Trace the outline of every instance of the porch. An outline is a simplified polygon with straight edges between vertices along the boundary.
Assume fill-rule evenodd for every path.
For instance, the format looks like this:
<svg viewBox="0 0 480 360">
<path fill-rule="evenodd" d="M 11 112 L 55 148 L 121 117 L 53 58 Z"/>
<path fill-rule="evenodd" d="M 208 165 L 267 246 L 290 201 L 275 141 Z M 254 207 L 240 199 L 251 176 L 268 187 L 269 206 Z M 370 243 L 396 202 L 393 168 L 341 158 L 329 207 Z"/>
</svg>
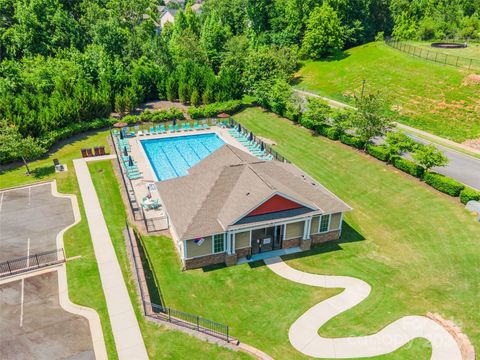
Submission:
<svg viewBox="0 0 480 360">
<path fill-rule="evenodd" d="M 303 251 L 300 247 L 296 246 L 297 247 L 293 247 L 284 249 L 274 250 L 253 255 L 248 259 L 245 257 L 238 259 L 237 263 L 238 265 L 251 262 L 258 261 L 278 256 L 282 256 L 291 254 Z"/>
</svg>

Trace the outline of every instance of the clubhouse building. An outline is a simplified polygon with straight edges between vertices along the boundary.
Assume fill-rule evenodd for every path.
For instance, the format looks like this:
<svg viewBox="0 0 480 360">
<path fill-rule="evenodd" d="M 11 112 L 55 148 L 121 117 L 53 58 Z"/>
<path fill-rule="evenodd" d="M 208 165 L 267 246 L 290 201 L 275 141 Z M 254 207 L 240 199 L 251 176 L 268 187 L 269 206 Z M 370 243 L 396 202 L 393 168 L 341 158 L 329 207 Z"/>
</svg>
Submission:
<svg viewBox="0 0 480 360">
<path fill-rule="evenodd" d="M 308 250 L 314 244 L 338 239 L 341 234 L 343 214 L 352 209 L 324 187 L 291 164 L 274 160 L 264 161 L 227 143 L 189 169 L 187 175 L 157 182 L 156 185 L 170 220 L 170 231 L 176 244 L 185 269 L 189 269 L 224 263 L 228 265 L 266 255 L 269 251 L 273 254 L 282 252 Z"/>
</svg>

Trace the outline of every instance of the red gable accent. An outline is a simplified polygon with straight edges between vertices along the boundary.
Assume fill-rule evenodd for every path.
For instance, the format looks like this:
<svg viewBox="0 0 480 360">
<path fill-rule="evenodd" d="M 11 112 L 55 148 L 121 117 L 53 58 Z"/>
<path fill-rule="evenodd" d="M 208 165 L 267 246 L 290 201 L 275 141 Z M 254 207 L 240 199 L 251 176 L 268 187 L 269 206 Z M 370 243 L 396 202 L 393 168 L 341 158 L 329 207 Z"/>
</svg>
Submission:
<svg viewBox="0 0 480 360">
<path fill-rule="evenodd" d="M 279 195 L 275 195 L 266 201 L 251 212 L 246 216 L 252 216 L 265 214 L 269 213 L 282 211 L 294 209 L 303 207 L 304 206 L 285 198 Z"/>
</svg>

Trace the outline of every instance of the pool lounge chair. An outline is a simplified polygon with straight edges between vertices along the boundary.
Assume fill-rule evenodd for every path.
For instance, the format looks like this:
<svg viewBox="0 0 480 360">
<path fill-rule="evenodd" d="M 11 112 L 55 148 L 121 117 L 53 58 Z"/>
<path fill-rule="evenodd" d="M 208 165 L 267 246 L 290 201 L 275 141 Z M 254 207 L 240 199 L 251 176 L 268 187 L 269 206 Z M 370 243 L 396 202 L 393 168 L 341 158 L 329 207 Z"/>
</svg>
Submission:
<svg viewBox="0 0 480 360">
<path fill-rule="evenodd" d="M 140 130 L 137 132 L 137 136 L 143 136 L 144 134 L 142 130 Z"/>
<path fill-rule="evenodd" d="M 146 135 L 146 136 L 151 134 L 148 132 L 150 131 L 146 130 L 144 131 L 144 135 Z"/>
<path fill-rule="evenodd" d="M 203 128 L 207 130 L 211 128 L 209 126 L 208 123 L 204 123 L 203 126 Z"/>
<path fill-rule="evenodd" d="M 169 124 L 171 125 L 168 125 L 168 132 L 170 133 L 174 133 L 175 131 L 173 125 Z"/>
<path fill-rule="evenodd" d="M 161 132 L 162 134 L 166 133 L 166 130 L 164 125 L 162 124 L 160 127 Z"/>
<path fill-rule="evenodd" d="M 177 123 L 174 127 L 176 133 L 177 132 L 181 132 L 180 128 L 179 127 Z"/>
<path fill-rule="evenodd" d="M 196 130 L 200 130 L 201 128 L 198 123 L 198 122 L 195 121 L 194 124 L 194 129 Z"/>
<path fill-rule="evenodd" d="M 158 134 L 162 134 L 162 132 L 160 126 L 157 125 L 155 128 L 156 133 Z"/>
<path fill-rule="evenodd" d="M 149 131 L 151 135 L 155 135 L 156 133 L 155 128 L 154 127 L 150 127 L 150 130 Z"/>
</svg>

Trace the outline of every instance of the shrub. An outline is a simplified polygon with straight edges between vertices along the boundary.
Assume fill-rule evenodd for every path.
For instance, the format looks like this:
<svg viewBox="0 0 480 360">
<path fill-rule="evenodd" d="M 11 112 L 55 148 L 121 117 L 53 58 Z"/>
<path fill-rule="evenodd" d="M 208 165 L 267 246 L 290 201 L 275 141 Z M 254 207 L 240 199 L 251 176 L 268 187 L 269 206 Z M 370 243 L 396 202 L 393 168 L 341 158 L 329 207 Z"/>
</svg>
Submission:
<svg viewBox="0 0 480 360">
<path fill-rule="evenodd" d="M 220 102 L 214 103 L 197 107 L 191 107 L 187 110 L 190 117 L 194 119 L 208 117 L 213 117 L 223 112 L 227 113 L 231 115 L 239 111 L 242 106 L 242 102 L 239 100 L 230 100 L 232 101 Z"/>
<path fill-rule="evenodd" d="M 434 172 L 427 172 L 424 177 L 424 181 L 431 186 L 440 191 L 455 197 L 459 196 L 460 192 L 466 187 L 464 185 L 453 179 Z"/>
<path fill-rule="evenodd" d="M 460 200 L 463 204 L 467 204 L 470 200 L 480 201 L 480 191 L 478 191 L 468 187 L 465 187 L 460 193 Z"/>
<path fill-rule="evenodd" d="M 388 161 L 390 156 L 389 149 L 385 146 L 377 146 L 372 144 L 368 144 L 367 147 L 367 152 L 372 156 L 382 161 Z"/>
<path fill-rule="evenodd" d="M 418 178 L 422 178 L 424 174 L 425 170 L 424 168 L 417 164 L 412 161 L 403 158 L 399 156 L 392 156 L 390 159 L 393 165 L 397 168 L 409 174 Z"/>
<path fill-rule="evenodd" d="M 359 149 L 363 149 L 366 143 L 359 138 L 351 135 L 345 134 L 344 134 L 340 136 L 340 141 L 345 144 L 356 148 Z"/>
<path fill-rule="evenodd" d="M 341 132 L 336 128 L 330 127 L 326 129 L 325 130 L 325 136 L 330 139 L 333 140 L 338 140 L 340 136 Z"/>
<path fill-rule="evenodd" d="M 314 127 L 315 132 L 319 134 L 319 135 L 326 136 L 328 131 L 331 127 L 330 126 L 323 123 L 317 123 Z"/>
<path fill-rule="evenodd" d="M 303 118 L 303 116 L 300 120 L 300 124 L 306 128 L 309 129 L 313 130 L 317 125 L 316 124 L 313 120 L 307 118 Z"/>
<path fill-rule="evenodd" d="M 72 123 L 62 128 L 53 130 L 39 138 L 39 142 L 42 147 L 48 150 L 53 144 L 57 142 L 68 138 L 76 134 L 90 130 L 98 129 L 111 126 L 119 120 L 112 118 L 106 119 L 97 119 L 90 121 L 86 122 Z"/>
</svg>

